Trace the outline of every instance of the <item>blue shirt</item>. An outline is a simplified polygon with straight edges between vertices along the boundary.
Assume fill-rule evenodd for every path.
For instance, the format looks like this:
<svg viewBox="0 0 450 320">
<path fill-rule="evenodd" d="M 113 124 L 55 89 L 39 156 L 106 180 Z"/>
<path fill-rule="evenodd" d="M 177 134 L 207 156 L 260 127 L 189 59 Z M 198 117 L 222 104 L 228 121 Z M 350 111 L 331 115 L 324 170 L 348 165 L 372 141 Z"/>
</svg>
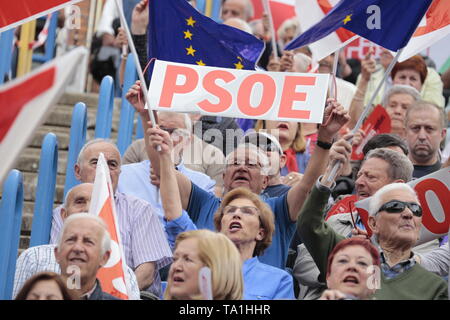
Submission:
<svg viewBox="0 0 450 320">
<path fill-rule="evenodd" d="M 259 258 L 261 262 L 283 269 L 284 269 L 290 242 L 295 231 L 296 223 L 290 220 L 287 202 L 287 193 L 282 197 L 263 199 L 271 208 L 275 218 L 275 230 L 272 239 L 272 243 Z M 206 192 L 193 183 L 187 211 L 192 220 L 199 229 L 206 228 L 214 231 L 214 214 L 220 206 L 221 199 L 212 194 Z"/>
<path fill-rule="evenodd" d="M 243 300 L 264 300 L 287 299 L 295 299 L 293 285 L 293 279 L 291 275 L 285 271 L 260 262 L 257 257 L 253 257 L 253 258 L 246 260 L 243 265 L 243 275 L 244 285 Z"/>
<path fill-rule="evenodd" d="M 197 228 L 188 215 L 184 210 L 181 216 L 176 219 L 170 221 L 164 220 L 164 225 L 168 239 L 169 244 L 172 249 L 174 248 L 176 238 L 178 234 L 187 231 L 193 230 L 197 230 Z"/>
<path fill-rule="evenodd" d="M 141 162 L 123 165 L 121 168 L 117 190 L 125 194 L 134 196 L 150 203 L 159 217 L 161 222 L 163 223 L 164 213 L 159 192 L 159 188 L 150 183 L 150 169 L 151 165 L 149 160 L 145 160 Z M 184 174 L 186 176 L 194 183 L 208 192 L 214 193 L 215 181 L 208 176 L 202 173 L 188 169 L 183 164 L 177 165 L 177 170 Z"/>
</svg>

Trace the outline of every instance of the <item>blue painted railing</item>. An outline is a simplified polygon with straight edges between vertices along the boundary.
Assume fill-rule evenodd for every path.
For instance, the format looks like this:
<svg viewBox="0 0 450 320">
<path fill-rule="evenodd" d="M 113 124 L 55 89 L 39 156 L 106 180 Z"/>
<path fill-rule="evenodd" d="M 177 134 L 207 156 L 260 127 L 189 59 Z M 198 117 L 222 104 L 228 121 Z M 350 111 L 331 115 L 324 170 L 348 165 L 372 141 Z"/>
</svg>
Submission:
<svg viewBox="0 0 450 320">
<path fill-rule="evenodd" d="M 122 101 L 121 106 L 119 127 L 117 145 L 119 150 L 122 156 L 124 154 L 128 146 L 131 144 L 134 124 L 134 120 L 135 112 L 134 108 L 128 101 L 125 96 L 130 87 L 134 84 L 137 79 L 137 75 L 136 68 L 132 54 L 131 53 L 128 57 L 125 70 L 124 81 L 122 93 Z"/>
<path fill-rule="evenodd" d="M 70 133 L 70 137 L 68 157 L 67 164 L 66 173 L 66 177 L 64 191 L 64 197 L 71 188 L 80 183 L 75 177 L 74 166 L 77 160 L 79 152 L 85 143 L 86 139 L 87 123 L 87 109 L 85 104 L 81 102 L 76 104 L 72 113 L 72 117 Z"/>
<path fill-rule="evenodd" d="M 55 50 L 56 37 L 56 33 L 58 17 L 58 12 L 53 12 L 55 13 L 51 14 L 50 22 L 48 31 L 48 35 L 45 44 L 45 53 L 43 54 L 33 54 L 32 56 L 32 60 L 36 62 L 39 62 L 44 63 L 49 61 L 54 58 Z"/>
<path fill-rule="evenodd" d="M 136 128 L 135 140 L 140 139 L 144 137 L 144 132 L 141 117 L 138 117 Z"/>
<path fill-rule="evenodd" d="M 220 18 L 220 13 L 222 2 L 222 0 L 197 0 L 196 3 L 196 7 L 201 13 L 205 14 L 207 1 L 208 2 L 212 2 L 212 7 L 211 14 L 210 18 L 216 21 L 217 22 L 223 22 Z"/>
<path fill-rule="evenodd" d="M 0 226 L 1 230 L 0 235 L 0 300 L 10 300 L 12 297 L 12 293 L 16 262 L 20 238 L 20 230 L 22 218 L 23 198 L 23 177 L 21 172 L 14 169 L 9 174 L 3 186 L 2 200 L 0 206 Z"/>
<path fill-rule="evenodd" d="M 95 138 L 103 138 L 107 139 L 110 138 L 111 133 L 113 112 L 114 104 L 114 82 L 112 76 L 105 76 L 102 80 L 99 93 L 99 99 L 96 120 L 95 134 Z"/>
<path fill-rule="evenodd" d="M 11 70 L 12 60 L 12 53 L 13 47 L 14 33 L 15 29 L 11 29 L 0 33 L 0 84 L 4 83 L 5 76 L 9 74 Z"/>
<path fill-rule="evenodd" d="M 45 137 L 42 144 L 38 180 L 36 194 L 30 243 L 30 247 L 49 243 L 52 218 L 52 212 L 55 193 L 58 158 L 58 146 L 57 137 L 52 133 L 48 133 Z"/>
</svg>

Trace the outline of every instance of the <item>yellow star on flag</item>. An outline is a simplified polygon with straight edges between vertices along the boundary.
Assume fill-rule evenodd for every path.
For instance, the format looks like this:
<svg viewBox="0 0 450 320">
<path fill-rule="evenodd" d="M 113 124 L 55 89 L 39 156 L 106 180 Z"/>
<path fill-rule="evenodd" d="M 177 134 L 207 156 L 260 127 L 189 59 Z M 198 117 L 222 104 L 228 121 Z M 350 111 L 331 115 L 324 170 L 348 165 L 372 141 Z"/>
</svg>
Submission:
<svg viewBox="0 0 450 320">
<path fill-rule="evenodd" d="M 191 55 L 194 56 L 194 54 L 196 51 L 196 50 L 192 48 L 192 44 L 189 48 L 185 48 L 187 51 L 187 55 Z"/>
<path fill-rule="evenodd" d="M 188 39 L 187 38 L 191 40 L 192 40 L 192 38 L 193 34 L 188 30 L 183 32 L 184 34 L 184 39 Z"/>
<path fill-rule="evenodd" d="M 240 60 L 239 62 L 234 64 L 236 69 L 240 69 L 239 70 L 244 68 L 245 67 L 241 64 Z"/>
<path fill-rule="evenodd" d="M 344 20 L 343 19 L 344 25 L 350 21 L 351 21 L 351 18 L 352 14 L 349 15 L 348 14 Z"/>
<path fill-rule="evenodd" d="M 194 25 L 196 22 L 192 17 L 192 16 L 188 19 L 186 19 L 188 27 L 189 26 L 195 27 L 194 26 Z"/>
<path fill-rule="evenodd" d="M 197 63 L 197 64 L 201 66 L 206 66 L 206 64 L 201 60 L 195 62 Z"/>
</svg>

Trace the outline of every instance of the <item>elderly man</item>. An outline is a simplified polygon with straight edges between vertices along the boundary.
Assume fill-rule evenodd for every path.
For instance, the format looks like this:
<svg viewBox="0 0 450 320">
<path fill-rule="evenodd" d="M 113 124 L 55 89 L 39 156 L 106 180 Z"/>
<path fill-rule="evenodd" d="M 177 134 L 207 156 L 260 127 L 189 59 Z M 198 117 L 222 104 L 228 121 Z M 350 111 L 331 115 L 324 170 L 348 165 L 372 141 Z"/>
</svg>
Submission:
<svg viewBox="0 0 450 320">
<path fill-rule="evenodd" d="M 213 181 L 203 178 L 203 175 L 191 174 L 190 170 L 203 173 L 215 181 L 215 191 L 221 190 L 223 185 L 224 156 L 220 149 L 203 141 L 195 135 L 192 134 L 192 123 L 190 118 L 187 114 L 168 112 L 158 112 L 158 118 L 160 127 L 171 133 L 172 140 L 176 146 L 175 155 L 175 163 L 181 172 L 190 172 L 186 175 L 191 175 L 196 183 L 200 184 L 208 190 L 212 187 Z M 119 179 L 119 191 L 139 197 L 152 203 L 144 194 L 149 194 L 147 188 L 140 188 L 140 191 L 128 186 L 133 182 L 128 181 L 127 176 L 129 171 L 139 170 L 137 168 L 145 167 L 147 172 L 152 164 L 149 163 L 144 139 L 137 140 L 128 148 L 123 157 L 123 162 L 121 179 Z M 130 166 L 125 164 L 140 163 Z M 203 181 L 209 185 L 202 185 Z M 138 174 L 144 174 L 142 171 Z"/>
<path fill-rule="evenodd" d="M 61 269 L 56 259 L 55 254 L 56 244 L 48 244 L 29 248 L 22 253 L 17 260 L 13 292 L 13 298 L 18 293 L 25 282 L 35 274 L 44 271 L 52 271 L 57 273 L 61 273 Z M 93 187 L 93 183 L 84 183 L 73 187 L 67 194 L 61 212 L 63 220 L 74 214 L 88 211 L 90 203 Z M 127 276 L 130 282 L 130 294 L 129 298 L 134 300 L 139 298 L 139 289 L 137 283 L 136 277 L 132 270 L 127 266 L 126 268 Z M 76 225 L 76 222 L 71 223 Z"/>
<path fill-rule="evenodd" d="M 112 183 L 120 233 L 126 262 L 128 266 L 134 270 L 141 290 L 151 292 L 158 297 L 160 293 L 160 279 L 158 270 L 171 262 L 171 251 L 165 236 L 164 230 L 154 210 L 148 202 L 122 193 L 117 191 L 117 187 L 121 170 L 121 163 L 120 154 L 115 144 L 103 139 L 97 139 L 86 143 L 80 151 L 75 168 L 75 177 L 82 182 L 94 182 L 97 162 L 100 153 L 103 153 L 108 164 Z M 56 243 L 62 226 L 62 217 L 60 213 L 60 207 L 54 209 L 51 236 L 51 243 Z"/>
<path fill-rule="evenodd" d="M 384 186 L 373 195 L 370 205 L 368 223 L 379 246 L 382 260 L 381 269 L 381 286 L 374 294 L 375 299 L 414 299 L 427 300 L 448 298 L 446 282 L 439 277 L 424 269 L 415 261 L 412 249 L 418 238 L 422 220 L 422 211 L 417 196 L 412 188 L 403 183 L 395 183 Z M 328 178 L 333 166 L 328 166 L 323 177 L 319 178 L 301 211 L 297 222 L 297 226 L 306 247 L 311 254 L 320 272 L 318 280 L 325 283 L 328 256 L 337 243 L 346 238 L 337 233 L 324 221 L 323 214 L 333 187 L 334 181 Z M 343 161 L 350 156 L 350 150 L 336 148 L 331 154 L 330 158 Z M 376 269 L 373 277 L 377 277 Z M 360 281 L 355 278 L 350 281 Z"/>
<path fill-rule="evenodd" d="M 326 125 L 322 125 L 319 130 L 319 147 L 313 155 L 302 180 L 292 188 L 283 197 L 265 199 L 266 203 L 270 206 L 275 215 L 275 223 L 277 227 L 274 234 L 272 244 L 261 257 L 260 261 L 280 268 L 284 268 L 289 245 L 295 229 L 295 221 L 313 182 L 323 170 L 328 156 L 328 150 L 335 135 L 344 124 L 348 121 L 348 117 L 342 106 L 333 100 L 329 100 L 330 105 L 325 112 Z M 226 157 L 226 168 L 223 176 L 224 180 L 224 193 L 238 187 L 246 187 L 258 195 L 266 188 L 268 181 L 267 172 L 268 162 L 267 155 L 258 148 L 250 148 L 245 144 L 239 146 Z M 187 211 L 189 215 L 198 228 L 206 228 L 214 231 L 213 216 L 220 204 L 221 199 L 202 190 L 181 173 L 177 172 L 177 178 L 183 209 Z M 147 131 L 151 146 L 150 150 L 155 153 L 156 146 L 160 145 L 167 133 L 158 128 L 151 128 Z M 144 107 L 136 103 L 135 107 L 139 110 Z"/>
<path fill-rule="evenodd" d="M 442 109 L 431 102 L 421 101 L 410 106 L 406 114 L 405 122 L 406 132 L 406 139 L 410 152 L 409 157 L 414 166 L 413 178 L 419 178 L 441 169 L 440 154 L 439 155 L 441 141 L 446 137 L 446 123 L 444 113 Z"/>
<path fill-rule="evenodd" d="M 222 6 L 221 19 L 224 21 L 230 18 L 238 18 L 248 22 L 250 21 L 254 14 L 254 9 L 251 0 L 225 0 Z"/>
</svg>

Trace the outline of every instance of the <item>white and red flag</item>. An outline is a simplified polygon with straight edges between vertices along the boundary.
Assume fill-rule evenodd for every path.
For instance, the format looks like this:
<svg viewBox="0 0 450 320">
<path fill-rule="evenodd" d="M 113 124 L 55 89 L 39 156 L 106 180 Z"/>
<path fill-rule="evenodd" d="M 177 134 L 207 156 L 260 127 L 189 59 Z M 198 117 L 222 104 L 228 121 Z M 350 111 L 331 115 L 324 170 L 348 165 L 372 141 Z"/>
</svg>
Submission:
<svg viewBox="0 0 450 320">
<path fill-rule="evenodd" d="M 399 61 L 401 62 L 419 53 L 444 37 L 450 33 L 450 0 L 434 0 L 410 40 L 400 56 Z"/>
<path fill-rule="evenodd" d="M 25 76 L 6 83 L 0 87 L 0 154 L 2 159 L 0 169 L 0 183 L 11 168 L 24 147 L 28 144 L 38 126 L 43 123 L 53 109 L 60 96 L 64 93 L 64 89 L 71 78 L 70 77 L 77 66 L 81 63 L 82 59 L 87 53 L 86 49 L 81 47 L 71 51 L 65 55 L 43 65 L 29 74 Z"/>
<path fill-rule="evenodd" d="M 276 32 L 283 22 L 288 19 L 295 17 L 295 0 L 269 0 L 269 4 L 272 15 L 275 32 Z M 257 19 L 261 18 L 264 10 L 262 0 L 252 0 L 254 8 L 254 15 L 253 19 Z"/>
<path fill-rule="evenodd" d="M 128 281 L 125 270 L 126 270 L 125 260 L 122 247 L 114 199 L 114 191 L 112 185 L 108 166 L 103 154 L 101 152 L 97 161 L 96 174 L 89 212 L 91 214 L 97 215 L 103 219 L 106 224 L 111 237 L 111 254 L 109 259 L 106 264 L 98 271 L 97 276 L 100 282 L 103 291 L 121 299 L 126 300 L 129 298 Z"/>
<path fill-rule="evenodd" d="M 61 9 L 68 5 L 83 1 L 81 0 L 4 0 L 1 5 L 0 14 L 0 33 L 14 27 Z"/>
<path fill-rule="evenodd" d="M 340 0 L 296 0 L 295 9 L 300 25 L 302 32 L 307 30 L 325 17 Z M 322 39 L 313 43 L 309 44 L 309 46 L 313 54 L 313 59 L 319 61 L 343 47 L 354 40 L 358 37 L 354 33 L 343 28 L 339 28 L 334 32 Z"/>
</svg>

